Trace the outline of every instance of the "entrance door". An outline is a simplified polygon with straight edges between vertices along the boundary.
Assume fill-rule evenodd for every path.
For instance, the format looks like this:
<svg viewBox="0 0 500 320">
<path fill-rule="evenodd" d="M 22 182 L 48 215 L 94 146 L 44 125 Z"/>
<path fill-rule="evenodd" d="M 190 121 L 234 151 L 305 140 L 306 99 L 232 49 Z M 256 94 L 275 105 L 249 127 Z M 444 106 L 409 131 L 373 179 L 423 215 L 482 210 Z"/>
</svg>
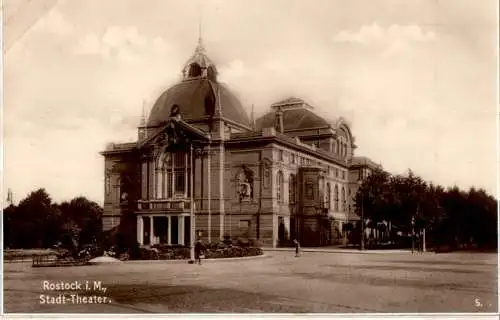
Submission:
<svg viewBox="0 0 500 320">
<path fill-rule="evenodd" d="M 178 217 L 176 216 L 171 216 L 171 243 L 172 245 L 176 245 L 179 244 L 178 237 L 179 239 Z"/>
<path fill-rule="evenodd" d="M 283 217 L 278 217 L 278 243 L 281 245 L 283 245 L 285 240 L 285 226 Z"/>
<path fill-rule="evenodd" d="M 143 244 L 145 245 L 149 245 L 150 243 L 150 237 L 151 227 L 150 218 L 148 217 L 143 217 Z"/>
</svg>

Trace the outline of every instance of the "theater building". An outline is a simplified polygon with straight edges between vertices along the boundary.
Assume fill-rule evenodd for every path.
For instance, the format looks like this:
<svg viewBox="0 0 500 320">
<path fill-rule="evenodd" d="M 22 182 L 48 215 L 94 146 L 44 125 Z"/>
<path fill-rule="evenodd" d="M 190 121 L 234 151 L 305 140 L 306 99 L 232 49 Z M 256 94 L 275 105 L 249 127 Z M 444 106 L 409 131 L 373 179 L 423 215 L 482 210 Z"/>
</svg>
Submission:
<svg viewBox="0 0 500 320">
<path fill-rule="evenodd" d="M 105 164 L 105 184 L 103 224 L 105 231 L 118 226 L 125 232 L 134 234 L 140 244 L 144 246 L 158 244 L 189 245 L 194 235 L 204 241 L 218 241 L 226 238 L 258 238 L 265 246 L 287 245 L 296 238 L 305 246 L 316 246 L 332 244 L 342 241 L 343 224 L 360 220 L 354 212 L 353 200 L 360 179 L 369 171 L 379 166 L 366 158 L 354 157 L 356 145 L 349 125 L 341 118 L 331 123 L 314 113 L 314 107 L 301 99 L 292 97 L 271 105 L 269 111 L 255 120 L 228 87 L 217 80 L 217 68 L 208 57 L 201 42 L 182 70 L 182 80 L 162 93 L 152 107 L 147 120 L 143 118 L 138 128 L 138 140 L 132 143 L 108 144 L 103 153 Z"/>
</svg>

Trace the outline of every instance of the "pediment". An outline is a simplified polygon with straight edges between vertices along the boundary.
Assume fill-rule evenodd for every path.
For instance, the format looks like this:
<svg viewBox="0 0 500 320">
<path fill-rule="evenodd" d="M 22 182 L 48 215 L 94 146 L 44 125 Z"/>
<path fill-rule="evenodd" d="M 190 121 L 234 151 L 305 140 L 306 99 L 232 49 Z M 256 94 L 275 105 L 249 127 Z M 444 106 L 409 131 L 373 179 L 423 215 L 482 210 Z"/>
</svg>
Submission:
<svg viewBox="0 0 500 320">
<path fill-rule="evenodd" d="M 191 144 L 197 144 L 205 142 L 209 140 L 209 134 L 198 128 L 192 126 L 184 121 L 177 119 L 171 119 L 166 123 L 155 131 L 152 135 L 139 143 L 139 148 L 143 148 L 149 146 L 174 147 L 172 146 L 181 147 L 187 147 Z"/>
</svg>

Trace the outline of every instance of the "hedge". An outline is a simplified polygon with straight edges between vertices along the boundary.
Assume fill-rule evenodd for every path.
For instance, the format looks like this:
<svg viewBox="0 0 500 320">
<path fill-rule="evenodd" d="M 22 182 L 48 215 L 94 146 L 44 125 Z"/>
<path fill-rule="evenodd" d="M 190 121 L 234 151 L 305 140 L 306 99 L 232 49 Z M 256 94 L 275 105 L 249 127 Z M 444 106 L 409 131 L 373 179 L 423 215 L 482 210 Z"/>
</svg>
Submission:
<svg viewBox="0 0 500 320">
<path fill-rule="evenodd" d="M 230 258 L 255 256 L 262 255 L 263 251 L 260 247 L 256 247 L 257 242 L 250 240 L 240 240 L 229 244 L 222 242 L 217 242 L 204 244 L 205 249 L 204 252 L 205 259 Z M 190 249 L 188 246 L 174 245 L 166 245 L 161 244 L 157 245 L 153 245 L 152 248 L 140 248 L 137 257 L 130 257 L 135 260 L 179 260 L 190 259 Z M 129 257 L 121 257 L 125 260 L 129 258 Z"/>
</svg>

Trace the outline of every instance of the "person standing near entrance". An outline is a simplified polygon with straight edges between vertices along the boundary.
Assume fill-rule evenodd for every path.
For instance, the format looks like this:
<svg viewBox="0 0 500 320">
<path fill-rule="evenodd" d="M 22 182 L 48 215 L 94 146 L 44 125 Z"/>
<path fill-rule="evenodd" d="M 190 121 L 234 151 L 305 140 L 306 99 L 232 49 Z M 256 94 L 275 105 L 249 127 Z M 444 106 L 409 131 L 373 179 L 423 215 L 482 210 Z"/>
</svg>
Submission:
<svg viewBox="0 0 500 320">
<path fill-rule="evenodd" d="M 195 245 L 195 257 L 198 262 L 199 265 L 201 265 L 201 259 L 204 258 L 203 252 L 204 248 L 203 243 L 202 245 L 201 240 L 198 240 L 196 244 Z"/>
</svg>

